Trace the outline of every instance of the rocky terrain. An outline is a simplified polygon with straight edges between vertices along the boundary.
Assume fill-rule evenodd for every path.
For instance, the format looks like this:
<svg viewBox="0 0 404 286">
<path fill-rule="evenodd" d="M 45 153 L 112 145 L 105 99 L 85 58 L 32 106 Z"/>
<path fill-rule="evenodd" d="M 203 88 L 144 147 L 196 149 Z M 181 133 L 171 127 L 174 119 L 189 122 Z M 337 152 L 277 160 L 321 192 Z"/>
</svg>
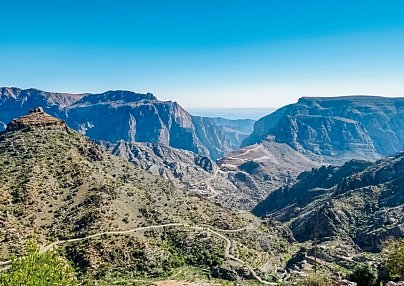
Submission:
<svg viewBox="0 0 404 286">
<path fill-rule="evenodd" d="M 297 181 L 294 185 L 278 189 L 271 194 L 253 209 L 253 213 L 259 216 L 269 216 L 288 225 L 298 241 L 303 242 L 317 240 L 320 245 L 320 255 L 329 262 L 336 262 L 348 268 L 365 257 L 361 257 L 362 252 L 379 252 L 388 238 L 404 238 L 404 152 L 394 156 L 374 162 L 358 161 L 350 161 L 341 166 L 325 166 L 299 175 Z"/>
<path fill-rule="evenodd" d="M 300 173 L 322 165 L 340 165 L 352 159 L 360 159 L 374 161 L 384 156 L 391 155 L 404 149 L 404 98 L 389 98 L 365 96 L 352 96 L 350 97 L 324 98 L 302 98 L 295 104 L 288 105 L 257 121 L 254 126 L 254 131 L 242 144 L 243 148 L 231 152 L 217 161 L 219 167 L 240 192 L 234 196 L 239 199 L 241 205 L 247 207 L 259 202 L 272 191 L 282 186 L 294 183 Z"/>
<path fill-rule="evenodd" d="M 376 97 L 342 97 L 338 98 L 303 98 L 296 104 L 285 107 L 258 121 L 255 126 L 253 134 L 244 141 L 244 145 L 253 139 L 261 138 L 254 144 L 228 153 L 217 161 L 217 165 L 212 162 L 212 169 L 208 172 L 193 163 L 195 159 L 188 160 L 174 150 L 169 153 L 178 153 L 176 157 L 167 158 L 170 165 L 164 164 L 166 174 L 170 173 L 171 178 L 180 178 L 182 187 L 205 195 L 224 205 L 241 209 L 250 209 L 272 191 L 282 186 L 293 183 L 301 172 L 310 170 L 321 165 L 342 164 L 346 161 L 355 158 L 373 160 L 385 155 L 388 148 L 393 152 L 402 148 L 403 113 L 402 100 Z M 193 126 L 200 126 L 220 126 L 229 131 L 235 128 L 232 121 L 218 119 L 193 117 Z M 378 132 L 382 132 L 384 127 L 395 145 L 378 151 L 376 147 L 384 144 L 374 143 L 383 140 Z M 205 134 L 197 134 L 199 138 L 209 138 L 209 142 L 202 141 L 203 145 L 211 146 L 215 139 L 208 136 L 215 133 L 213 127 L 211 131 Z M 242 132 L 240 139 L 247 133 L 250 122 L 246 122 L 246 128 L 239 129 L 243 125 L 237 122 L 234 134 Z M 128 152 L 120 152 L 115 148 L 113 152 L 134 162 L 134 156 L 127 156 Z M 232 150 L 232 145 L 223 140 L 222 145 L 227 150 Z M 135 163 L 141 166 L 153 164 L 157 161 L 139 164 L 139 157 Z M 210 149 L 209 153 L 219 155 L 218 150 Z M 183 165 L 189 166 L 179 171 Z M 202 127 L 195 130 L 207 130 Z M 164 172 L 159 167 L 159 173 Z"/>
<path fill-rule="evenodd" d="M 93 139 L 112 143 L 122 140 L 126 142 L 144 142 L 157 143 L 180 149 L 188 150 L 201 155 L 216 159 L 228 152 L 238 148 L 243 140 L 251 133 L 253 121 L 230 120 L 192 116 L 177 103 L 169 101 L 165 102 L 160 101 L 151 94 L 141 94 L 128 91 L 110 91 L 99 94 L 81 94 L 77 95 L 46 92 L 34 89 L 23 90 L 16 88 L 0 88 L 0 130 L 4 130 L 6 125 L 14 118 L 25 114 L 31 109 L 40 106 L 48 113 L 66 121 L 68 126 Z"/>
<path fill-rule="evenodd" d="M 199 267 L 207 270 L 211 275 L 228 279 L 243 277 L 260 281 L 275 269 L 275 264 L 284 265 L 285 259 L 293 249 L 290 243 L 293 239 L 285 228 L 272 221 L 262 222 L 250 214 L 224 208 L 207 200 L 179 190 L 170 181 L 138 168 L 122 159 L 106 153 L 102 147 L 66 126 L 64 122 L 45 113 L 40 109 L 34 109 L 27 115 L 13 121 L 0 135 L 0 233 L 0 266 L 7 266 L 7 261 L 11 256 L 24 254 L 26 240 L 34 239 L 42 244 L 41 252 L 59 246 L 63 255 L 73 262 L 83 275 L 91 275 L 97 279 L 110 278 L 116 273 L 134 279 L 167 275 L 179 267 Z M 201 168 L 210 169 L 209 161 L 201 157 L 194 157 Z"/>
<path fill-rule="evenodd" d="M 266 197 L 270 191 L 278 188 L 284 185 L 292 183 L 300 172 L 321 165 L 300 155 L 284 143 L 284 152 L 268 154 L 269 146 L 264 148 L 260 145 L 253 146 L 242 153 L 236 151 L 231 153 L 226 157 L 216 162 L 211 160 L 207 157 L 201 156 L 189 151 L 176 149 L 165 145 L 148 143 L 129 143 L 122 141 L 115 144 L 103 143 L 106 149 L 110 152 L 129 161 L 140 168 L 169 179 L 180 189 L 202 196 L 227 207 L 243 210 L 249 210 Z M 254 156 L 249 155 L 251 150 Z M 280 148 L 277 143 L 276 150 Z"/>
</svg>

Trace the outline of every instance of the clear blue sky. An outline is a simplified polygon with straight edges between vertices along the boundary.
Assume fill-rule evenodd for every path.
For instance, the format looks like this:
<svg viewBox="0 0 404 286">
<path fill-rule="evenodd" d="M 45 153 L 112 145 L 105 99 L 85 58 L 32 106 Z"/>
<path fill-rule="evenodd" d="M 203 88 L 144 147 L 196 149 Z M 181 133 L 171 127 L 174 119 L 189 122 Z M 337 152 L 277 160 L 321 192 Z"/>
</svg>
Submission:
<svg viewBox="0 0 404 286">
<path fill-rule="evenodd" d="M 276 107 L 296 101 L 301 96 L 325 96 L 355 94 L 370 94 L 390 96 L 404 96 L 404 1 L 344 0 L 295 1 L 279 0 L 167 0 L 55 1 L 10 0 L 1 2 L 0 33 L 0 86 L 34 87 L 52 91 L 75 92 L 99 92 L 111 89 L 127 89 L 142 92 L 150 91 L 160 98 L 176 100 L 186 107 Z"/>
</svg>

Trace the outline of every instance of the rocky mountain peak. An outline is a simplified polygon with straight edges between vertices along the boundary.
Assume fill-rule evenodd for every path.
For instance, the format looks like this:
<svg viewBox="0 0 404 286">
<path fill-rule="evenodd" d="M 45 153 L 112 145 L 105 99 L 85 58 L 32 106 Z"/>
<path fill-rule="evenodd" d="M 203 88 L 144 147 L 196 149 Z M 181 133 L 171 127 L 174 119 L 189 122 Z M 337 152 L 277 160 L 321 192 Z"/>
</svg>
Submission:
<svg viewBox="0 0 404 286">
<path fill-rule="evenodd" d="M 17 96 L 21 91 L 21 89 L 13 87 L 4 87 L 0 88 L 0 98 L 5 97 L 11 97 L 16 98 Z"/>
<path fill-rule="evenodd" d="M 9 131 L 37 128 L 44 128 L 49 129 L 54 128 L 58 128 L 62 129 L 67 128 L 65 122 L 46 113 L 44 111 L 42 107 L 38 107 L 30 110 L 28 114 L 19 118 L 15 119 L 8 124 L 6 130 Z"/>
<path fill-rule="evenodd" d="M 152 93 L 141 94 L 143 93 L 136 93 L 131 91 L 119 90 L 112 90 L 99 94 L 90 94 L 84 97 L 75 104 L 79 105 L 84 104 L 93 104 L 110 103 L 114 102 L 115 103 L 131 103 L 150 100 L 148 101 L 158 100 Z"/>
</svg>

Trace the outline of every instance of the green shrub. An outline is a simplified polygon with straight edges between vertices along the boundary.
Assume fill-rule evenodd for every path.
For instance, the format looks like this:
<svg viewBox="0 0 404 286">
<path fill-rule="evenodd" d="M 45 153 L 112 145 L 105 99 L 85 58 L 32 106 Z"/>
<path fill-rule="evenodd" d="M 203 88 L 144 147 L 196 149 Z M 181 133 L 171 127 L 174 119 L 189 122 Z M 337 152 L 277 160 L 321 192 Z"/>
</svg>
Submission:
<svg viewBox="0 0 404 286">
<path fill-rule="evenodd" d="M 322 273 L 313 273 L 315 272 L 311 273 L 306 277 L 298 281 L 298 285 L 301 286 L 332 286 L 333 284 L 331 277 L 329 275 Z"/>
<path fill-rule="evenodd" d="M 28 254 L 23 257 L 13 259 L 11 267 L 8 271 L 0 274 L 0 286 L 54 286 L 74 286 L 78 284 L 73 267 L 55 251 L 48 251 L 42 254 L 39 251 L 39 247 L 32 243 L 28 243 Z"/>
<path fill-rule="evenodd" d="M 378 274 L 376 269 L 367 264 L 362 264 L 355 267 L 354 271 L 350 274 L 348 279 L 353 282 L 357 282 L 357 286 L 377 286 Z"/>
<path fill-rule="evenodd" d="M 385 261 L 384 265 L 388 272 L 390 277 L 393 279 L 404 279 L 404 239 L 401 240 L 389 241 L 386 245 L 383 251 L 384 253 Z"/>
</svg>

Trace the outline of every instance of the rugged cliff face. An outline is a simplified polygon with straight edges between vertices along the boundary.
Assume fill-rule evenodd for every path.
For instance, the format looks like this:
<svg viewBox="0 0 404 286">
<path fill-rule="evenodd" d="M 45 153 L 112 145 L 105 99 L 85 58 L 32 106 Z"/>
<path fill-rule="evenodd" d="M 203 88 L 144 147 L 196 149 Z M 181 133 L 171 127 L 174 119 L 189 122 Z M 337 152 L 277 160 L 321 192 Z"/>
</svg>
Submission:
<svg viewBox="0 0 404 286">
<path fill-rule="evenodd" d="M 180 149 L 188 150 L 198 154 L 216 159 L 222 156 L 226 153 L 239 147 L 242 140 L 246 138 L 252 130 L 252 122 L 213 119 L 209 118 L 193 117 L 177 103 L 169 101 L 163 102 L 151 94 L 141 94 L 128 91 L 110 91 L 99 94 L 83 94 L 77 95 L 46 92 L 34 89 L 23 90 L 16 88 L 1 88 L 0 101 L 0 130 L 4 130 L 6 125 L 15 117 L 23 115 L 33 108 L 40 106 L 48 113 L 63 119 L 72 128 L 96 140 L 107 141 L 112 143 L 122 140 L 126 142 L 148 142 L 161 144 Z"/>
<path fill-rule="evenodd" d="M 268 137 L 277 142 L 287 144 L 299 152 L 322 156 L 329 162 L 342 163 L 350 159 L 375 159 L 401 151 L 404 146 L 404 98 L 389 98 L 366 96 L 352 96 L 348 97 L 322 98 L 302 98 L 295 104 L 288 105 L 265 117 L 256 122 L 252 135 L 245 139 L 242 145 L 246 146 L 267 140 Z"/>
<path fill-rule="evenodd" d="M 135 165 L 156 175 L 170 179 L 178 188 L 188 192 L 193 190 L 198 185 L 199 189 L 194 191 L 200 195 L 211 195 L 203 183 L 213 176 L 214 169 L 217 165 L 212 160 L 207 157 L 201 156 L 189 151 L 176 149 L 168 146 L 156 143 L 147 143 L 133 142 L 131 143 L 120 141 L 115 144 L 103 142 L 104 147 L 111 153 L 120 157 L 124 158 Z"/>
<path fill-rule="evenodd" d="M 70 126 L 93 139 L 114 142 L 121 140 L 128 142 L 149 142 L 165 144 L 176 148 L 188 150 L 198 153 L 208 155 L 208 151 L 206 147 L 201 144 L 195 133 L 195 128 L 192 124 L 192 117 L 180 106 L 174 102 L 164 102 L 158 101 L 152 94 L 140 94 L 124 91 L 112 91 L 101 94 L 92 94 L 84 97 L 67 108 L 68 117 L 67 122 Z"/>
<path fill-rule="evenodd" d="M 230 152 L 239 148 L 243 140 L 252 133 L 254 121 L 252 120 L 232 120 L 221 118 L 215 118 L 192 116 L 192 122 L 195 127 L 196 135 L 201 141 L 203 145 L 207 147 L 212 158 L 217 159 Z"/>
<path fill-rule="evenodd" d="M 7 124 L 12 120 L 28 113 L 32 109 L 39 107 L 41 107 L 48 113 L 63 119 L 65 118 L 63 109 L 86 95 L 84 94 L 75 94 L 57 93 L 47 92 L 35 89 L 28 89 L 24 90 L 13 87 L 2 87 L 0 90 L 0 131 L 5 129 Z"/>
</svg>

